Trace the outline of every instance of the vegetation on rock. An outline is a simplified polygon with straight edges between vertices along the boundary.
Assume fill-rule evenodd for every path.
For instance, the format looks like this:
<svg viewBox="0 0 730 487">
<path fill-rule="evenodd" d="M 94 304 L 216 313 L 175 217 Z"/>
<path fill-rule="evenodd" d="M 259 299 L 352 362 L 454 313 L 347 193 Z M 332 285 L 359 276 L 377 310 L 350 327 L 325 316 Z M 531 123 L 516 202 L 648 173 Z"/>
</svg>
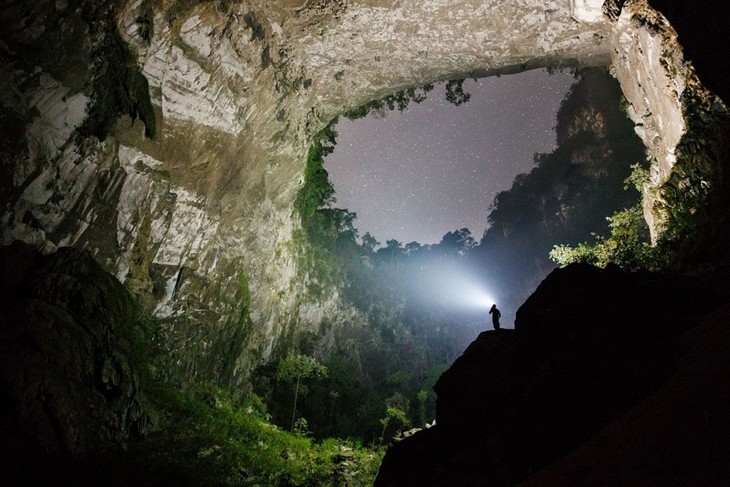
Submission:
<svg viewBox="0 0 730 487">
<path fill-rule="evenodd" d="M 715 213 L 714 208 L 721 199 L 717 185 L 721 180 L 717 163 L 720 138 L 723 125 L 728 123 L 728 111 L 717 98 L 690 86 L 685 91 L 683 98 L 688 128 L 676 149 L 677 163 L 670 177 L 657 190 L 660 196 L 655 208 L 661 216 L 662 225 L 656 244 L 651 244 L 640 204 L 617 212 L 606 219 L 609 223 L 609 236 L 605 237 L 594 233 L 594 243 L 583 242 L 576 245 L 556 245 L 550 253 L 550 257 L 561 266 L 576 262 L 583 262 L 604 267 L 611 262 L 627 270 L 678 271 L 689 256 L 697 255 L 699 247 L 717 227 L 711 216 Z M 648 182 L 648 172 L 639 165 L 634 165 L 632 174 L 625 182 L 625 187 L 633 187 L 640 191 Z"/>
</svg>

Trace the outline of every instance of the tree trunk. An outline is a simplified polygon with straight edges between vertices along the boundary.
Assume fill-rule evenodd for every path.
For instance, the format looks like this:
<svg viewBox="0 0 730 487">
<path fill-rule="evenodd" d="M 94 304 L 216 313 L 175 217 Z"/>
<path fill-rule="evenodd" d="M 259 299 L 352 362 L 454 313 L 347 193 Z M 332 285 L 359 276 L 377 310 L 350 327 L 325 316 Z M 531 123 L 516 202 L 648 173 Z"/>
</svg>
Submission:
<svg viewBox="0 0 730 487">
<path fill-rule="evenodd" d="M 300 376 L 297 376 L 297 378 L 295 388 L 295 392 L 293 408 L 290 431 L 293 432 L 294 424 L 295 420 L 296 408 L 298 396 L 298 392 L 300 381 Z"/>
</svg>

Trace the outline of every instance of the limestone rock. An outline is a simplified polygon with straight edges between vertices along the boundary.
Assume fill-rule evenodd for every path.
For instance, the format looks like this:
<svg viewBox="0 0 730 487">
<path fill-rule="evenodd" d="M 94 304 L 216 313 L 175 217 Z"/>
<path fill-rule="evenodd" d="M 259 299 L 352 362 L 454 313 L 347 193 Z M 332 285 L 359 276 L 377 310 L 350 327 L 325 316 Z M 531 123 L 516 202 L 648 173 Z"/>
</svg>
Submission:
<svg viewBox="0 0 730 487">
<path fill-rule="evenodd" d="M 239 2 L 129 1 L 111 4 L 89 0 L 6 2 L 0 12 L 2 67 L 2 126 L 21 140 L 3 147 L 2 244 L 21 239 L 48 253 L 65 244 L 89 250 L 100 263 L 165 320 L 170 345 L 192 376 L 216 380 L 224 370 L 242 385 L 253 365 L 288 346 L 296 333 L 316 330 L 324 317 L 353 316 L 333 288 L 326 302 L 316 302 L 307 292 L 309 277 L 297 264 L 299 250 L 292 237 L 301 224 L 292 209 L 313 135 L 337 115 L 400 89 L 453 78 L 504 74 L 545 66 L 612 65 L 631 104 L 632 116 L 655 160 L 652 183 L 647 189 L 647 218 L 653 224 L 655 190 L 673 169 L 673 149 L 684 132 L 681 91 L 696 79 L 684 61 L 672 30 L 645 2 L 613 2 L 605 15 L 600 1 L 588 0 L 401 1 L 271 2 L 248 0 Z M 137 118 L 156 125 L 154 140 L 144 137 L 150 128 Z M 110 130 L 91 130 L 92 122 Z M 227 359 L 212 355 L 223 349 Z"/>
<path fill-rule="evenodd" d="M 611 266 L 604 270 L 576 264 L 552 272 L 518 311 L 514 331 L 483 332 L 441 377 L 434 388 L 437 394 L 437 425 L 394 445 L 385 457 L 376 485 L 512 485 L 564 456 L 637 406 L 650 416 L 642 402 L 664 384 L 670 384 L 671 376 L 691 373 L 687 348 L 697 345 L 695 327 L 715 304 L 711 293 L 697 280 L 644 273 L 630 274 Z M 712 469 L 720 463 L 704 463 L 700 454 L 687 456 L 692 468 L 717 481 Z M 662 468 L 637 473 L 633 480 L 648 484 L 664 475 Z M 608 461 L 585 449 L 585 468 Z M 717 441 L 707 447 L 716 456 L 728 441 L 713 435 Z M 652 433 L 670 435 L 674 424 L 663 427 L 656 423 Z M 724 354 L 720 347 L 706 362 L 715 364 Z M 702 437 L 702 431 L 684 431 L 694 440 Z M 677 442 L 676 451 L 666 452 L 670 458 L 684 451 Z M 684 405 L 692 396 L 674 397 Z M 655 407 L 665 410 L 659 398 L 653 399 Z M 566 484 L 576 484 L 576 478 L 564 477 Z M 579 476 L 581 469 L 562 470 Z M 622 466 L 614 463 L 613 472 L 622 472 Z M 625 431 L 628 443 L 637 439 Z M 604 482 L 599 474 L 592 480 Z"/>
</svg>

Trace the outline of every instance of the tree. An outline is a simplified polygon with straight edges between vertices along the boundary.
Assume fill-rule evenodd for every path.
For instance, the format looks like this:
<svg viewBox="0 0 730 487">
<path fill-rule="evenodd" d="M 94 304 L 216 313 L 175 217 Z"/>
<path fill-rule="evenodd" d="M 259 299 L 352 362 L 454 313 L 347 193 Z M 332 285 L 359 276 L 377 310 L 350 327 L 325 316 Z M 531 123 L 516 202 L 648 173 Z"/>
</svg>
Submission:
<svg viewBox="0 0 730 487">
<path fill-rule="evenodd" d="M 464 227 L 458 230 L 445 234 L 437 247 L 447 255 L 457 255 L 462 256 L 475 247 L 476 243 L 475 239 L 473 238 L 469 229 Z"/>
<path fill-rule="evenodd" d="M 447 83 L 446 90 L 446 100 L 453 105 L 458 106 L 469 101 L 471 97 L 470 93 L 464 91 L 463 87 L 464 79 L 460 79 L 458 80 L 451 80 Z"/>
<path fill-rule="evenodd" d="M 368 232 L 366 232 L 362 238 L 362 248 L 369 254 L 373 252 L 375 248 L 379 246 L 380 242 Z"/>
<path fill-rule="evenodd" d="M 419 420 L 421 425 L 426 425 L 426 402 L 428 398 L 428 391 L 425 389 L 421 389 L 417 394 L 417 399 L 419 403 Z"/>
<path fill-rule="evenodd" d="M 407 244 L 406 243 L 405 250 L 406 254 L 410 256 L 415 254 L 419 252 L 423 247 L 423 245 L 416 241 L 413 241 Z"/>
<path fill-rule="evenodd" d="M 382 445 L 387 426 L 393 421 L 397 422 L 404 426 L 410 425 L 410 422 L 407 417 L 405 412 L 403 410 L 396 407 L 387 407 L 385 416 L 379 420 L 383 427 L 381 433 L 379 440 L 379 444 Z"/>
<path fill-rule="evenodd" d="M 295 381 L 293 406 L 291 424 L 291 431 L 294 430 L 297 402 L 302 379 L 314 377 L 326 377 L 328 372 L 327 367 L 318 362 L 315 358 L 300 354 L 292 354 L 280 361 L 277 372 L 277 380 L 289 382 Z"/>
<path fill-rule="evenodd" d="M 398 265 L 399 257 L 403 252 L 402 243 L 395 239 L 391 239 L 386 241 L 386 246 L 385 250 L 387 255 L 389 255 L 390 259 L 390 263 L 389 264 L 391 268 L 397 269 Z"/>
</svg>

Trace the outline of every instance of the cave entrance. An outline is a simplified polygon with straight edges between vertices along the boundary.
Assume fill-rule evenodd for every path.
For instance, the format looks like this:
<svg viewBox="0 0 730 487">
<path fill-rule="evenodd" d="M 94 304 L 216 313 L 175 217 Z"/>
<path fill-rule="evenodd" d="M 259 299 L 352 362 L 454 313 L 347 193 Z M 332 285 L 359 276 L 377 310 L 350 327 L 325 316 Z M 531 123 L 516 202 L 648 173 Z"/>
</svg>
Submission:
<svg viewBox="0 0 730 487">
<path fill-rule="evenodd" d="M 324 162 L 335 188 L 336 206 L 357 213 L 356 227 L 375 270 L 402 286 L 408 298 L 427 307 L 439 305 L 456 313 L 460 308 L 476 310 L 479 327 L 488 327 L 486 310 L 495 301 L 504 306 L 503 327 L 511 328 L 516 310 L 556 265 L 549 257 L 554 245 L 574 245 L 610 234 L 606 218 L 629 207 L 640 220 L 640 193 L 624 184 L 636 167 L 646 167 L 645 149 L 626 113 L 620 85 L 604 68 L 582 68 L 573 73 L 536 70 L 508 76 L 464 81 L 463 88 L 473 98 L 458 107 L 444 99 L 445 85 L 436 86 L 424 102 L 409 105 L 403 113 L 372 114 L 364 119 L 339 121 L 336 149 Z"/>
<path fill-rule="evenodd" d="M 533 70 L 506 76 L 463 80 L 463 91 L 470 99 L 448 102 L 447 83 L 438 83 L 421 103 L 411 103 L 404 111 L 372 112 L 367 117 L 354 120 L 342 117 L 336 127 L 338 133 L 336 149 L 324 162 L 336 192 L 337 206 L 358 213 L 357 226 L 361 233 L 368 232 L 382 243 L 389 239 L 426 244 L 438 243 L 447 232 L 466 227 L 478 240 L 484 232 L 490 205 L 498 192 L 509 189 L 515 177 L 533 169 L 533 154 L 551 152 L 556 146 L 555 119 L 560 104 L 576 80 L 571 71 Z"/>
</svg>

